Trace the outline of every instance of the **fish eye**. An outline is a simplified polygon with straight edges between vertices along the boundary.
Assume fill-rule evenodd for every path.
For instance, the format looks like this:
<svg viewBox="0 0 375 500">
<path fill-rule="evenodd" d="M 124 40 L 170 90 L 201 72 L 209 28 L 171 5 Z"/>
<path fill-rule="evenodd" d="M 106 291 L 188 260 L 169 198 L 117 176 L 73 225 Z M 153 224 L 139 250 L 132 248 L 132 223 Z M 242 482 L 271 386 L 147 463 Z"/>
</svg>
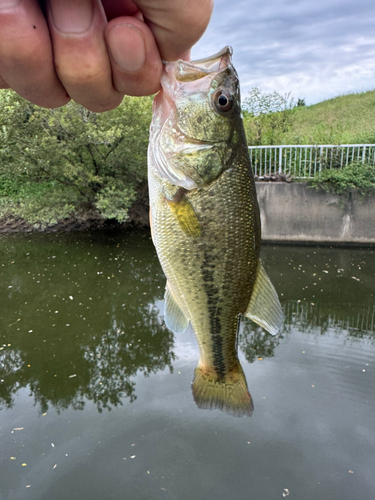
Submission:
<svg viewBox="0 0 375 500">
<path fill-rule="evenodd" d="M 233 98 L 227 91 L 223 90 L 219 90 L 215 93 L 214 98 L 214 104 L 216 108 L 219 112 L 227 112 L 232 109 L 233 105 Z"/>
</svg>

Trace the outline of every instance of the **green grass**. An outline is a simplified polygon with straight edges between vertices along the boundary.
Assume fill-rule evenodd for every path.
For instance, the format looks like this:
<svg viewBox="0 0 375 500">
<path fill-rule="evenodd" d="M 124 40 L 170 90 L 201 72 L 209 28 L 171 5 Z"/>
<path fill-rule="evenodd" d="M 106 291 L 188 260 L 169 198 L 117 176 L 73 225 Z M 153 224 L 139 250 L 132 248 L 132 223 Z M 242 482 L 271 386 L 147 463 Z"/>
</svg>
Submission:
<svg viewBox="0 0 375 500">
<path fill-rule="evenodd" d="M 344 95 L 309 106 L 303 107 L 298 107 L 293 110 L 295 115 L 291 129 L 283 135 L 283 143 L 298 144 L 338 144 L 375 143 L 375 90 L 366 92 Z"/>
<path fill-rule="evenodd" d="M 264 122 L 262 136 L 262 144 L 350 144 L 375 143 L 375 90 L 344 95 L 309 106 L 296 107 L 289 111 L 288 130 L 284 131 L 285 127 L 279 126 L 276 115 L 273 120 L 271 115 Z M 249 144 L 259 144 L 254 139 L 250 124 L 251 118 L 244 112 L 244 122 Z M 267 138 L 267 129 L 272 121 L 276 129 L 272 133 L 272 143 Z"/>
</svg>

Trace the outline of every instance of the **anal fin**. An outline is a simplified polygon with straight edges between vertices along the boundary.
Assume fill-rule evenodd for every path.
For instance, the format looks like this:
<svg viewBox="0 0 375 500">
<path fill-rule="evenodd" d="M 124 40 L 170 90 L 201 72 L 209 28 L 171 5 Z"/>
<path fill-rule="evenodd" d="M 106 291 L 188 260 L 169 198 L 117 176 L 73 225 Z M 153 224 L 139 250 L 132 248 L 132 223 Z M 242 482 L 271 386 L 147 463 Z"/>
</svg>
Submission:
<svg viewBox="0 0 375 500">
<path fill-rule="evenodd" d="M 283 322 L 283 313 L 277 293 L 266 272 L 261 264 L 258 265 L 257 276 L 249 304 L 247 310 L 244 315 L 259 325 L 273 335 L 277 334 L 281 327 Z"/>
<path fill-rule="evenodd" d="M 175 333 L 184 333 L 188 326 L 189 321 L 178 302 L 168 282 L 167 282 L 164 300 L 164 320 L 167 328 L 171 330 Z"/>
</svg>

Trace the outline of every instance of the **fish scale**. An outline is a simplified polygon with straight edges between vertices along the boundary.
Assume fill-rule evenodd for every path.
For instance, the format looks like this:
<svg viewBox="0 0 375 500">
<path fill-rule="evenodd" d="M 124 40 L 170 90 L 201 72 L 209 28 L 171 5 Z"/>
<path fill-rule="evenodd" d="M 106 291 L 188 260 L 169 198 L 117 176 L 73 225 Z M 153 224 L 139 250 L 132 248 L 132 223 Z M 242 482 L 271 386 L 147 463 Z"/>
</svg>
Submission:
<svg viewBox="0 0 375 500">
<path fill-rule="evenodd" d="M 183 61 L 167 63 L 162 80 L 163 92 L 156 98 L 149 146 L 149 184 L 152 237 L 162 267 L 167 279 L 165 303 L 165 319 L 167 326 L 176 332 L 183 332 L 190 322 L 196 335 L 200 352 L 200 356 L 193 383 L 193 393 L 196 404 L 201 408 L 218 408 L 234 415 L 251 415 L 253 404 L 237 354 L 237 335 L 240 315 L 245 314 L 272 333 L 276 333 L 282 314 L 276 293 L 259 264 L 260 240 L 260 218 L 254 182 L 241 118 L 237 76 L 231 62 L 229 49 L 225 50 L 209 59 L 187 63 Z M 224 105 L 234 99 L 228 115 L 215 102 L 216 96 L 224 94 Z M 184 81 L 184 71 L 190 76 L 188 81 Z"/>
</svg>

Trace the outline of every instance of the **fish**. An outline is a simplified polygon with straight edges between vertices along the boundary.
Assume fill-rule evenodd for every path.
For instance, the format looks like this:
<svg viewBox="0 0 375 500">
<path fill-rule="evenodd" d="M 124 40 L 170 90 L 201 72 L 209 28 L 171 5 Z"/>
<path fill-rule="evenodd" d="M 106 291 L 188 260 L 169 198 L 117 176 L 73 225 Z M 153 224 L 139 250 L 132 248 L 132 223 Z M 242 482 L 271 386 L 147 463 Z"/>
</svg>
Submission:
<svg viewBox="0 0 375 500">
<path fill-rule="evenodd" d="M 232 49 L 228 46 L 211 57 L 193 61 L 180 60 L 164 63 L 160 90 L 154 99 L 148 153 L 148 174 L 151 235 L 162 268 L 167 280 L 164 301 L 164 319 L 166 326 L 176 334 L 185 332 L 191 324 L 199 345 L 199 359 L 192 384 L 193 398 L 199 409 L 218 409 L 235 416 L 251 416 L 254 406 L 238 356 L 237 341 L 241 317 L 246 316 L 273 335 L 277 333 L 283 323 L 283 312 L 277 294 L 260 261 L 261 226 L 255 186 L 242 119 L 239 80 L 232 63 Z"/>
</svg>

